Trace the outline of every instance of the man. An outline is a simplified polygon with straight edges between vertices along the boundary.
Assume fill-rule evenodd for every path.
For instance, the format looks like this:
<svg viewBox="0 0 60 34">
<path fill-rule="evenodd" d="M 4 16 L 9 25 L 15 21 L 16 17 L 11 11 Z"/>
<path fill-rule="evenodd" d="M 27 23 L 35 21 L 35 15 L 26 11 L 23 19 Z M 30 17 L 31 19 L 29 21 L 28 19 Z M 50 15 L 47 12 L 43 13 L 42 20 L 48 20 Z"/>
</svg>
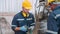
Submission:
<svg viewBox="0 0 60 34">
<path fill-rule="evenodd" d="M 56 4 L 54 2 L 50 4 L 52 12 L 50 14 L 47 21 L 47 27 L 48 31 L 47 34 L 59 34 L 56 32 L 58 32 L 60 25 L 60 6 Z"/>
<path fill-rule="evenodd" d="M 26 32 L 29 30 L 33 30 L 34 28 L 35 23 L 34 22 L 34 16 L 30 13 L 29 12 L 29 11 L 32 7 L 30 2 L 27 0 L 25 0 L 22 4 L 22 11 L 15 15 L 12 22 L 12 28 L 15 33 L 16 34 L 28 34 Z"/>
</svg>

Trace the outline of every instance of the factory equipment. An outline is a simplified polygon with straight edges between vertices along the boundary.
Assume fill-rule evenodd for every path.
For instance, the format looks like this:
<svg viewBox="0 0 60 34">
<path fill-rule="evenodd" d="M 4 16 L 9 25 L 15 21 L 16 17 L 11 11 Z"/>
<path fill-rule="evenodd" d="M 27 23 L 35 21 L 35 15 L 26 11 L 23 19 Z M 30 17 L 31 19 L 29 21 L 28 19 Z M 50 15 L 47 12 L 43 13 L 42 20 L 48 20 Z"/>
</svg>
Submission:
<svg viewBox="0 0 60 34">
<path fill-rule="evenodd" d="M 47 30 L 47 19 L 49 12 L 47 9 L 46 5 L 47 1 L 48 0 L 38 0 L 37 2 L 36 0 L 35 9 L 35 15 L 36 27 L 36 33 L 39 34 L 45 34 L 45 30 Z"/>
</svg>

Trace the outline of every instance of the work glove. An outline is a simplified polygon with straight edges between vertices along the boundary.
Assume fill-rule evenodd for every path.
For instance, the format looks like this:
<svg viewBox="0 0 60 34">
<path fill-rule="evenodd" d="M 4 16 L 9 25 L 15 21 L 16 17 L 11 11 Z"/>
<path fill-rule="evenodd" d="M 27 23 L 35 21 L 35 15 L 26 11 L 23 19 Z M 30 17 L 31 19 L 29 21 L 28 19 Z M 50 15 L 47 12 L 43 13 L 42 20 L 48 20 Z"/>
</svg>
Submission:
<svg viewBox="0 0 60 34">
<path fill-rule="evenodd" d="M 34 26 L 30 26 L 29 29 L 33 31 L 34 30 Z"/>
<path fill-rule="evenodd" d="M 23 26 L 19 28 L 21 29 L 19 30 L 26 32 L 27 30 L 28 29 L 24 26 Z"/>
</svg>

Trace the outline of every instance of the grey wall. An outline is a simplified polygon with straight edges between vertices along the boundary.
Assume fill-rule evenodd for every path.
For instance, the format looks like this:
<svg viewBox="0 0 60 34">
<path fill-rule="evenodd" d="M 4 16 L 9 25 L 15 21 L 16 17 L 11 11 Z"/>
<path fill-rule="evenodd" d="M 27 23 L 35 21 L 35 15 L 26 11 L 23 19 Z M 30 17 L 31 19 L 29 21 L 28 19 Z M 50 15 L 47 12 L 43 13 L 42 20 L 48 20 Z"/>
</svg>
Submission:
<svg viewBox="0 0 60 34">
<path fill-rule="evenodd" d="M 20 12 L 18 11 L 22 10 L 22 2 L 25 0 L 0 0 L 0 12 Z M 34 12 L 34 8 L 35 10 L 34 5 L 36 1 L 37 0 L 28 0 L 31 2 L 32 6 L 32 10 L 30 10 Z"/>
</svg>

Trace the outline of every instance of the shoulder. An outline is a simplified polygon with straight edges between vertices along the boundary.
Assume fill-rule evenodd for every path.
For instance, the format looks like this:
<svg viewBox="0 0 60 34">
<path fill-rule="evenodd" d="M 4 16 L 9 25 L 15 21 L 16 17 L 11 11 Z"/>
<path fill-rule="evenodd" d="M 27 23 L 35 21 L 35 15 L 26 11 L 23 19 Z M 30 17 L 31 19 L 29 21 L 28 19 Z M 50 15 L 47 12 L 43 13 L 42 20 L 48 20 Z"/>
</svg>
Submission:
<svg viewBox="0 0 60 34">
<path fill-rule="evenodd" d="M 30 17 L 35 18 L 33 14 L 32 13 L 28 13 L 30 14 Z"/>
<path fill-rule="evenodd" d="M 17 17 L 21 15 L 21 12 L 20 12 L 16 14 L 15 13 L 14 17 Z"/>
<path fill-rule="evenodd" d="M 32 13 L 28 13 L 32 16 L 34 15 Z"/>
</svg>

